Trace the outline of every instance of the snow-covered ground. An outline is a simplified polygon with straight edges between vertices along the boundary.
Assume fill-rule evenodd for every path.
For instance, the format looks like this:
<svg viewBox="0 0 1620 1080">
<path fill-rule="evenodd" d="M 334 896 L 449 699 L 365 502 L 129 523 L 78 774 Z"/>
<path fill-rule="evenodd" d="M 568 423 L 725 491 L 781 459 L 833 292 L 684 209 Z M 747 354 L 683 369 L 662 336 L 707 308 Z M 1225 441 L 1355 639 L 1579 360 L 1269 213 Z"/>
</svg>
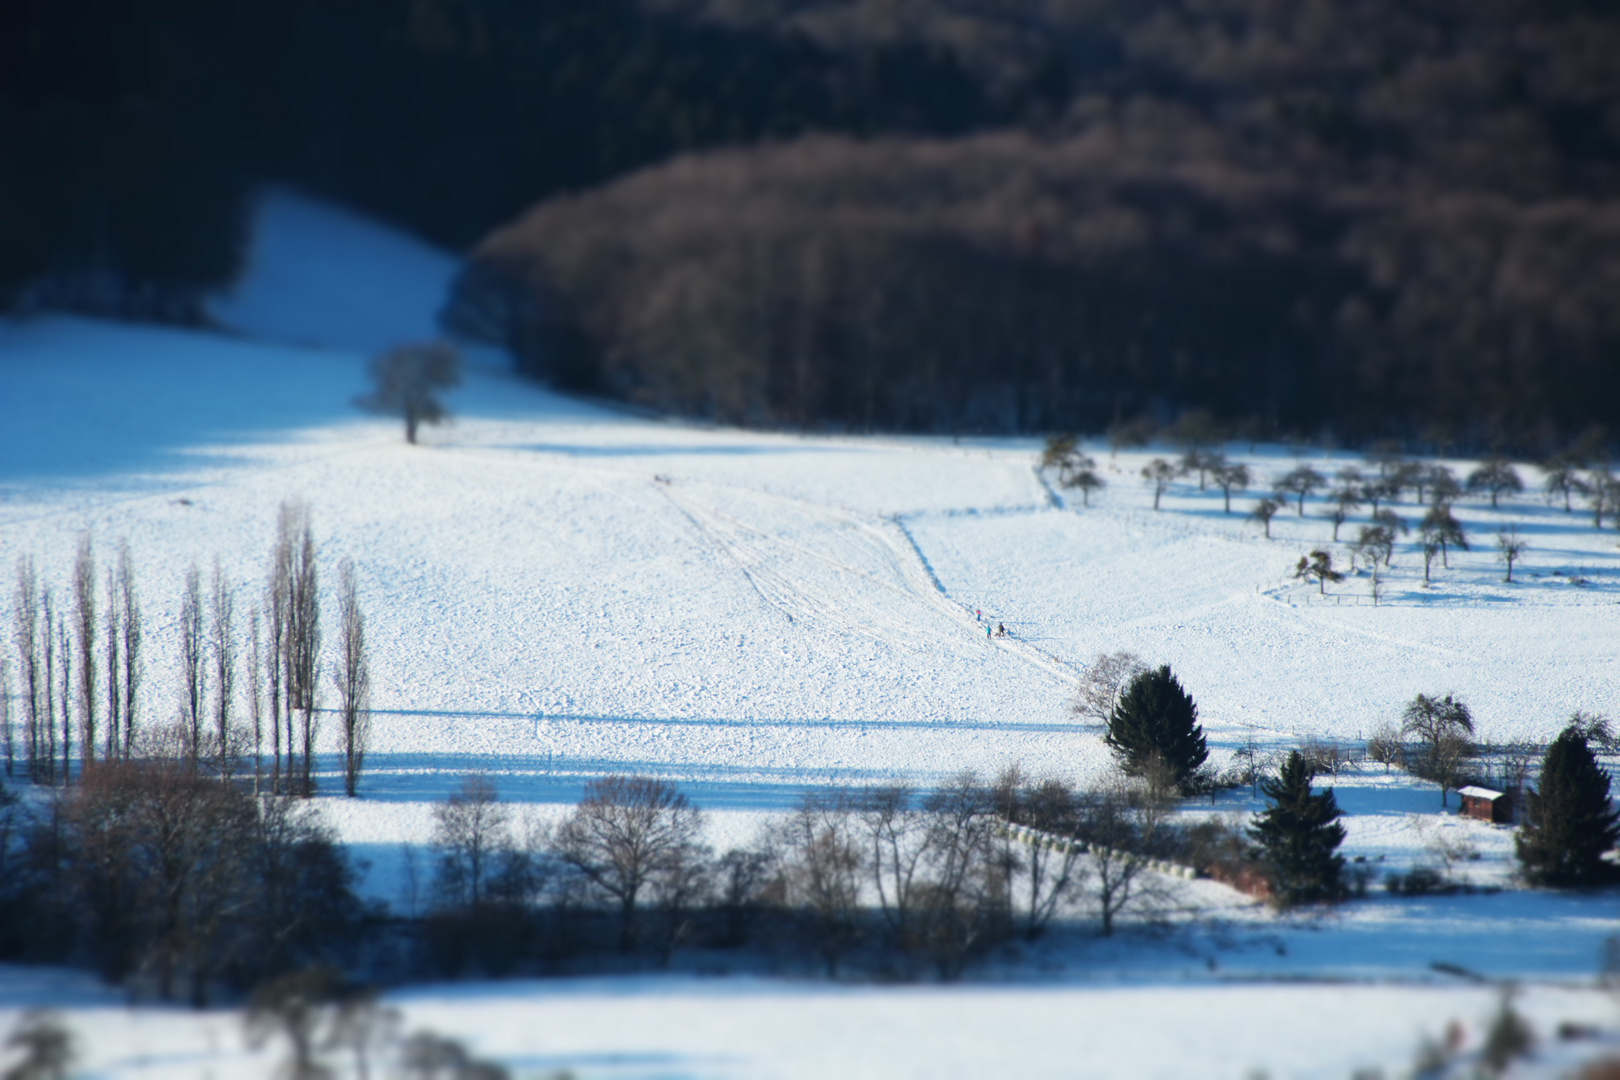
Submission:
<svg viewBox="0 0 1620 1080">
<path fill-rule="evenodd" d="M 832 987 L 771 981 L 620 978 L 604 980 L 435 985 L 390 995 L 406 1031 L 460 1032 L 470 1050 L 536 1080 L 566 1069 L 582 1080 L 791 1080 L 1002 1077 L 1119 1080 L 1237 1080 L 1258 1077 L 1348 1080 L 1357 1069 L 1382 1069 L 1391 1078 L 1406 1074 L 1422 1041 L 1436 1042 L 1457 1023 L 1464 1053 L 1476 1052 L 1498 1001 L 1491 989 L 1314 984 L 907 987 Z M 83 993 L 67 1016 L 79 1039 L 85 1075 L 155 1080 L 177 1077 L 264 1078 L 287 1056 L 283 1042 L 250 1049 L 238 1013 L 123 1007 Z M 1564 1077 L 1569 1063 L 1590 1057 L 1603 1043 L 1560 1044 L 1554 1033 L 1560 1024 L 1612 1025 L 1614 1003 L 1599 993 L 1534 986 L 1514 1003 L 1540 1037 L 1535 1060 L 1510 1075 L 1522 1079 Z M 353 1060 L 341 1052 L 327 1059 L 349 1077 Z"/>
<path fill-rule="evenodd" d="M 1217 762 L 1248 743 L 1278 751 L 1307 736 L 1362 739 L 1418 693 L 1455 693 L 1473 707 L 1482 739 L 1550 739 L 1575 709 L 1614 713 L 1620 638 L 1620 536 L 1526 493 L 1493 510 L 1479 497 L 1456 504 L 1474 545 L 1423 588 L 1421 557 L 1403 543 L 1376 607 L 1364 575 L 1318 591 L 1290 578 L 1299 556 L 1332 536 L 1318 499 L 1278 514 L 1268 540 L 1244 517 L 1254 491 L 1223 513 L 1220 492 L 1179 481 L 1156 513 L 1138 470 L 1161 451 L 1094 453 L 1109 484 L 1088 509 L 1064 503 L 1033 470 L 1037 441 L 830 437 L 746 432 L 647 418 L 555 395 L 512 376 L 498 357 L 474 350 L 454 421 L 407 447 L 398 424 L 353 410 L 373 351 L 427 335 L 454 262 L 396 234 L 284 192 L 266 198 L 249 278 L 214 310 L 228 333 L 181 332 L 52 317 L 0 325 L 0 568 L 31 554 L 45 579 L 65 588 L 76 542 L 88 529 L 102 558 L 129 540 L 149 630 L 145 717 L 172 714 L 179 600 L 186 566 L 219 562 L 246 607 L 262 594 L 278 504 L 299 497 L 312 506 L 323 574 L 354 559 L 373 648 L 375 737 L 360 800 L 343 800 L 329 771 L 321 806 L 369 867 L 368 892 L 399 904 L 401 848 L 428 840 L 432 807 L 470 770 L 484 770 L 533 815 L 557 815 L 593 776 L 632 771 L 676 779 L 708 813 L 716 846 L 745 842 L 762 820 L 815 788 L 901 778 L 924 786 L 965 769 L 1095 779 L 1109 764 L 1097 727 L 1068 710 L 1076 682 L 1095 653 L 1125 649 L 1173 666 L 1197 702 Z M 1234 1075 L 1263 1064 L 1283 1075 L 1345 1075 L 1367 1045 L 1395 1061 L 1429 1022 L 1484 1007 L 1438 990 L 1209 988 L 1211 977 L 1422 977 L 1436 960 L 1506 977 L 1588 981 L 1603 937 L 1615 931 L 1613 900 L 1501 894 L 1352 904 L 1325 918 L 1282 920 L 1207 882 L 1180 894 L 1199 919 L 1165 939 L 1058 950 L 1053 978 L 1201 979 L 1201 989 L 1154 990 L 1222 1050 L 1193 1072 L 1181 1043 L 1136 1039 L 1150 1018 L 1135 995 L 1084 988 L 856 992 L 753 984 L 631 983 L 489 992 L 507 1008 L 534 1007 L 550 1018 L 531 1034 L 489 1034 L 491 1050 L 528 1065 L 567 1064 L 590 1076 L 873 1075 Z M 1346 853 L 1381 873 L 1472 846 L 1457 872 L 1480 885 L 1511 884 L 1511 834 L 1441 813 L 1437 789 L 1369 765 L 1333 780 L 1350 818 Z M 1232 444 L 1262 487 L 1302 459 L 1331 474 L 1350 457 Z M 1229 1020 L 1270 1010 L 1320 1034 L 1268 1048 L 1264 1030 Z M 1506 585 L 1491 537 L 1511 523 L 1532 545 Z M 478 990 L 420 997 L 424 1015 L 478 1012 Z M 803 1014 L 861 1033 L 847 1044 L 788 1029 Z M 169 1022 L 143 1012 L 121 1022 L 167 1033 Z M 127 1054 L 103 1071 L 139 1076 L 146 1067 Z M 1224 795 L 1216 812 L 1246 813 L 1253 800 Z"/>
</svg>

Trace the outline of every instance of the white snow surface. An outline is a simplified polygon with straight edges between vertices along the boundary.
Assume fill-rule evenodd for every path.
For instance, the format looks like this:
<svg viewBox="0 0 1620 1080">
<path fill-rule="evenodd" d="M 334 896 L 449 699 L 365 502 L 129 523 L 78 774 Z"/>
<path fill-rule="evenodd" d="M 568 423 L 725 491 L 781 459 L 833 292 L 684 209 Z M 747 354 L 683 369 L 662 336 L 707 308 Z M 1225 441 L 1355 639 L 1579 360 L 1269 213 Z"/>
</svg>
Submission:
<svg viewBox="0 0 1620 1080">
<path fill-rule="evenodd" d="M 473 349 L 465 386 L 449 397 L 456 419 L 406 446 L 398 423 L 355 412 L 371 353 L 429 335 L 454 261 L 373 224 L 283 191 L 266 195 L 249 277 L 214 310 L 238 335 L 141 328 L 59 317 L 0 323 L 0 568 L 28 555 L 62 593 L 79 537 L 88 530 L 104 563 L 122 539 L 132 546 L 148 631 L 144 720 L 174 715 L 180 583 L 188 565 L 218 562 L 247 609 L 262 593 L 278 505 L 289 498 L 311 505 L 327 582 L 345 558 L 355 561 L 373 661 L 374 739 L 359 800 L 341 798 L 333 722 L 326 723 L 320 807 L 369 866 L 368 893 L 406 906 L 403 851 L 429 842 L 432 806 L 471 771 L 484 771 L 530 816 L 556 818 L 594 777 L 631 771 L 675 779 L 708 813 L 715 846 L 745 843 L 762 821 L 818 787 L 901 780 L 925 787 L 965 769 L 1096 779 L 1110 764 L 1098 727 L 1068 709 L 1078 679 L 1096 653 L 1124 649 L 1172 666 L 1197 701 L 1216 764 L 1250 741 L 1273 752 L 1307 737 L 1362 739 L 1419 692 L 1458 694 L 1490 740 L 1550 739 L 1574 710 L 1615 713 L 1620 614 L 1616 534 L 1527 493 L 1492 507 L 1472 496 L 1455 507 L 1474 542 L 1423 586 L 1421 557 L 1403 542 L 1375 607 L 1364 574 L 1319 591 L 1290 577 L 1305 551 L 1334 544 L 1319 499 L 1278 514 L 1269 540 L 1244 516 L 1254 491 L 1223 512 L 1221 494 L 1184 477 L 1156 510 L 1137 472 L 1164 449 L 1096 455 L 1110 486 L 1087 509 L 1060 497 L 1034 469 L 1036 440 L 813 436 L 742 431 L 643 417 L 557 395 L 510 375 L 500 359 Z M 510 1059 L 604 1076 L 1006 1075 L 970 1045 L 1025 1063 L 1018 1075 L 1074 1075 L 1074 1046 L 1126 1044 L 1148 1022 L 1135 997 L 1081 989 L 847 992 L 756 984 L 606 981 L 599 988 L 489 993 L 549 1018 L 531 1037 L 516 1019 L 480 1029 Z M 1282 919 L 1209 882 L 1183 887 L 1178 938 L 1077 945 L 1042 961 L 1054 978 L 1182 980 L 1215 971 L 1243 977 L 1414 978 L 1438 960 L 1513 978 L 1587 980 L 1613 923 L 1612 897 L 1569 898 L 1524 892 L 1346 905 L 1327 918 Z M 1481 854 L 1457 871 L 1480 885 L 1512 885 L 1510 831 L 1440 813 L 1436 788 L 1368 765 L 1331 779 L 1349 816 L 1346 852 L 1380 873 L 1430 859 L 1442 834 Z M 1363 1027 L 1344 1026 L 1313 1059 L 1305 1036 L 1270 1057 L 1232 1016 L 1310 1012 L 1292 989 L 1205 987 L 1175 1009 L 1230 1046 L 1193 1074 L 1176 1042 L 1139 1042 L 1140 1059 L 1099 1056 L 1087 1076 L 1232 1075 L 1267 1062 L 1282 1075 L 1342 1075 L 1359 1056 Z M 1313 988 L 1410 1048 L 1426 992 Z M 866 1034 L 799 1044 L 785 1026 L 805 1010 Z M 1510 523 L 1532 544 L 1507 585 L 1490 539 Z M 1297 459 L 1279 447 L 1230 446 L 1267 483 Z M 420 996 L 423 1012 L 484 1009 L 477 990 Z M 1312 450 L 1300 456 L 1328 473 L 1355 460 Z M 1244 794 L 1223 796 L 1215 812 L 1246 813 L 1257 805 Z M 107 1075 L 168 1074 L 125 1057 Z"/>
<path fill-rule="evenodd" d="M 844 988 L 747 979 L 641 978 L 427 986 L 389 995 L 388 1003 L 400 1009 L 403 1029 L 456 1033 L 472 1053 L 504 1063 L 519 1078 L 555 1077 L 563 1068 L 580 1080 L 891 1080 L 895 1078 L 1097 1078 L 1101 1080 L 1237 1080 L 1258 1077 L 1343 1080 L 1360 1068 L 1405 1076 L 1422 1041 L 1437 1042 L 1455 1025 L 1464 1055 L 1476 1055 L 1497 1002 L 1491 989 L 1355 985 L 894 987 Z M 288 1054 L 283 1041 L 252 1048 L 246 1043 L 240 1012 L 121 1007 L 82 1001 L 65 1014 L 79 1040 L 80 1066 L 88 1076 L 152 1080 L 185 1077 L 255 1080 L 271 1075 Z M 1603 1025 L 1612 1018 L 1613 1002 L 1590 988 L 1534 987 L 1514 1003 L 1540 1038 L 1534 1057 L 1506 1074 L 1513 1080 L 1567 1076 L 1571 1064 L 1616 1048 L 1613 1038 L 1561 1045 L 1552 1034 L 1560 1024 Z M 339 1078 L 359 1075 L 348 1054 L 329 1054 L 325 1061 Z M 9 1029 L 18 1011 L 0 1003 L 0 1031 Z"/>
</svg>

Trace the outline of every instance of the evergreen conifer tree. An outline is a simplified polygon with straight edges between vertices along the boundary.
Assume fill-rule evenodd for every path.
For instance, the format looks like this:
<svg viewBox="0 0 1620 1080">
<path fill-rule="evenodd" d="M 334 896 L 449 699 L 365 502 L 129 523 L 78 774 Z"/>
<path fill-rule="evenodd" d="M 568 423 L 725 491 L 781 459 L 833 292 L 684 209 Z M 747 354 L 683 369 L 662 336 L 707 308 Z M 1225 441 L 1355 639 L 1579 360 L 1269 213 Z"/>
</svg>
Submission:
<svg viewBox="0 0 1620 1080">
<path fill-rule="evenodd" d="M 1313 773 L 1298 750 L 1291 753 L 1276 779 L 1264 781 L 1260 788 L 1273 805 L 1255 819 L 1249 830 L 1271 875 L 1276 901 L 1286 905 L 1333 899 L 1341 895 L 1340 875 L 1345 859 L 1336 853 L 1345 836 L 1344 827 L 1336 822 L 1342 816 L 1331 787 L 1319 794 L 1312 794 Z"/>
<path fill-rule="evenodd" d="M 1560 887 L 1595 885 L 1610 879 L 1614 872 L 1601 858 L 1620 839 L 1620 816 L 1610 806 L 1610 779 L 1598 764 L 1581 727 L 1571 723 L 1550 746 L 1543 760 L 1539 789 L 1528 794 L 1528 815 L 1517 836 L 1517 853 L 1527 877 L 1533 884 Z"/>
<path fill-rule="evenodd" d="M 1165 664 L 1156 669 L 1145 670 L 1135 677 L 1116 703 L 1109 719 L 1105 742 L 1121 758 L 1127 772 L 1139 776 L 1156 760 L 1167 768 L 1177 787 L 1185 790 L 1188 781 L 1208 757 L 1205 737 L 1197 721 L 1197 706 Z"/>
</svg>

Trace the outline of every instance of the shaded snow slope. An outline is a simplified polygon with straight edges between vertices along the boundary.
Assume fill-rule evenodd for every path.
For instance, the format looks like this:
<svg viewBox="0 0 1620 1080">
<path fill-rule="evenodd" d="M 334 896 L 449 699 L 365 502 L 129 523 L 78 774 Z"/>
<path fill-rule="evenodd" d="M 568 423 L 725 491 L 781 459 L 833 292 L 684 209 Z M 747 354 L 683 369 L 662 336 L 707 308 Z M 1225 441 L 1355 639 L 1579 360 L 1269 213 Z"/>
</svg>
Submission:
<svg viewBox="0 0 1620 1080">
<path fill-rule="evenodd" d="M 262 340 L 376 353 L 396 344 L 441 336 L 436 322 L 458 264 L 457 259 L 400 231 L 283 188 L 270 187 L 260 193 L 255 206 L 247 264 L 238 286 L 209 304 L 211 313 L 222 325 L 241 334 Z"/>
</svg>

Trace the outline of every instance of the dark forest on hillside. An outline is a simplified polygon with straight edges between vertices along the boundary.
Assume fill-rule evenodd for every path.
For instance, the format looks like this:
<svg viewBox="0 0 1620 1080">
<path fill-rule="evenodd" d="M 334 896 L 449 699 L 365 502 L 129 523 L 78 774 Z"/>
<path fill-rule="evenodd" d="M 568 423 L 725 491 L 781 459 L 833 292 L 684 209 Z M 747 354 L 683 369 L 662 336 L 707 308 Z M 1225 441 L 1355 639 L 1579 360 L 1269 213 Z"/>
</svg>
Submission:
<svg viewBox="0 0 1620 1080">
<path fill-rule="evenodd" d="M 1610 4 L 1375 0 L 1357 5 L 1229 0 L 1144 4 L 1110 0 L 839 0 L 451 0 L 123 5 L 9 0 L 0 16 L 0 119 L 16 152 L 0 159 L 0 296 L 17 309 L 64 306 L 183 321 L 200 317 L 199 297 L 238 267 L 246 193 L 265 178 L 296 183 L 477 254 L 450 309 L 453 326 L 509 344 L 531 372 L 668 410 L 760 424 L 954 431 L 1093 429 L 1145 412 L 1166 420 L 1193 406 L 1259 430 L 1543 450 L 1620 414 L 1620 21 Z"/>
</svg>

